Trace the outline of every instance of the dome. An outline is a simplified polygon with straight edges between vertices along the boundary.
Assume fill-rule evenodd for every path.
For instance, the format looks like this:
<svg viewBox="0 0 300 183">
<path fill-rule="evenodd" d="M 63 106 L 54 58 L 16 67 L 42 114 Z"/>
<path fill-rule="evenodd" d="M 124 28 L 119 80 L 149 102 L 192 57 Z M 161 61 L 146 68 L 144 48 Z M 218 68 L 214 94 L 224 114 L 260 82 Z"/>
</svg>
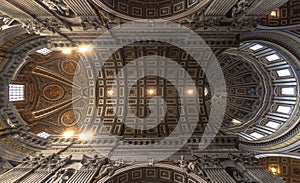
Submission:
<svg viewBox="0 0 300 183">
<path fill-rule="evenodd" d="M 193 13 L 207 5 L 209 1 L 205 0 L 206 1 L 198 1 L 182 0 L 174 2 L 167 0 L 156 0 L 152 1 L 144 0 L 136 0 L 132 1 L 120 0 L 115 1 L 93 1 L 94 5 L 105 10 L 110 13 L 128 20 L 139 19 L 160 19 L 158 18 L 165 19 L 177 19 Z"/>
</svg>

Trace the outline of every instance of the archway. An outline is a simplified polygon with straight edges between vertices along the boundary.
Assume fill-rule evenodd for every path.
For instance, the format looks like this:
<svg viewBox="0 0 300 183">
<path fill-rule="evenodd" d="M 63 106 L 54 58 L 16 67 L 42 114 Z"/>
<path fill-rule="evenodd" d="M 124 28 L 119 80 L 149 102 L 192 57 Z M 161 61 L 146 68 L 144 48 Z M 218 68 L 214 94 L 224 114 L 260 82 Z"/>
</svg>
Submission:
<svg viewBox="0 0 300 183">
<path fill-rule="evenodd" d="M 112 183 L 123 183 L 127 182 L 136 183 L 152 183 L 156 182 L 163 183 L 185 182 L 192 183 L 208 183 L 205 179 L 199 176 L 192 172 L 188 173 L 185 170 L 173 165 L 161 163 L 155 164 L 153 166 L 149 166 L 149 165 L 145 163 L 143 164 L 139 164 L 130 166 L 116 170 L 113 176 L 106 176 L 95 182 L 98 183 L 105 183 L 103 182 Z"/>
</svg>

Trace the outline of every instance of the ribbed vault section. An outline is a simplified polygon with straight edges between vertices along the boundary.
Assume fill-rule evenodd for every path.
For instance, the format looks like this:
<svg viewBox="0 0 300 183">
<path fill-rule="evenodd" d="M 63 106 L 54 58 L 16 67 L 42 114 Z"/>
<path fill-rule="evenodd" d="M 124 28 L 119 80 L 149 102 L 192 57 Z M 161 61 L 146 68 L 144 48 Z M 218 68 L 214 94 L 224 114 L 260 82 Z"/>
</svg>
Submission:
<svg viewBox="0 0 300 183">
<path fill-rule="evenodd" d="M 161 19 L 159 18 L 168 19 L 173 19 L 180 18 L 184 16 L 188 15 L 202 8 L 210 2 L 207 0 L 196 1 L 184 0 L 173 1 L 167 0 L 157 0 L 153 1 L 143 0 L 136 0 L 132 1 L 122 0 L 112 0 L 108 1 L 108 0 L 103 1 L 97 0 L 92 0 L 88 1 L 93 5 L 93 4 L 101 8 L 118 16 L 129 20 L 138 19 Z"/>
<path fill-rule="evenodd" d="M 192 128 L 190 119 L 195 119 L 197 122 L 197 126 L 193 135 L 202 135 L 208 120 L 208 112 L 206 102 L 210 91 L 207 86 L 204 72 L 197 62 L 183 50 L 175 46 L 169 44 L 158 42 L 149 43 L 137 42 L 136 43 L 128 45 L 118 50 L 108 59 L 104 62 L 102 67 L 99 71 L 96 88 L 97 113 L 102 122 L 105 127 L 106 131 L 113 135 L 123 136 L 123 138 L 162 138 L 170 135 L 178 124 L 179 118 L 188 116 L 186 123 L 182 123 L 181 128 L 181 132 L 190 131 Z M 157 77 L 158 73 L 162 74 L 176 72 L 176 66 L 170 66 L 166 69 L 164 61 L 156 60 L 152 62 L 148 70 L 146 66 L 140 69 L 124 71 L 124 75 L 118 76 L 121 70 L 128 65 L 134 68 L 138 67 L 134 62 L 137 58 L 150 56 L 157 55 L 164 57 L 169 58 L 182 67 L 182 71 L 170 78 Z M 181 93 L 188 98 L 191 103 L 199 100 L 200 114 L 195 113 L 191 110 L 183 111 L 179 93 Z M 150 108 L 150 103 L 154 96 L 159 96 L 162 100 L 156 104 L 155 110 Z M 141 120 L 148 118 L 148 116 L 155 113 L 158 116 L 144 125 Z M 196 88 L 192 90 L 186 83 L 188 75 L 195 84 Z M 98 134 L 104 133 L 104 130 L 99 126 L 94 128 Z M 113 88 L 113 83 L 118 77 L 118 90 Z M 137 63 L 140 65 L 146 63 L 143 59 Z M 176 80 L 177 88 L 170 82 Z M 132 88 L 128 89 L 128 83 L 133 83 Z M 114 104 L 119 104 L 118 108 L 114 108 Z M 154 72 L 150 67 L 157 68 Z M 138 78 L 145 73 L 145 77 Z M 129 104 L 123 105 L 124 101 Z M 132 117 L 128 113 L 134 114 Z M 136 129 L 131 127 L 136 125 Z M 205 88 L 207 88 L 207 92 L 205 93 Z M 195 97 L 197 92 L 198 98 Z M 104 50 L 102 54 L 106 54 Z M 98 60 L 102 60 L 99 56 Z M 164 105 L 166 106 L 164 113 Z M 119 97 L 117 100 L 116 95 Z"/>
<path fill-rule="evenodd" d="M 268 81 L 268 77 L 263 75 L 263 68 L 244 57 L 240 55 L 239 51 L 235 49 L 232 49 L 225 52 L 223 52 L 219 59 L 220 64 L 222 68 L 226 82 L 228 96 L 227 101 L 226 115 L 225 116 L 223 125 L 229 128 L 234 128 L 256 121 L 265 105 L 268 102 L 264 102 L 264 99 L 269 96 L 266 95 L 269 89 L 265 86 L 269 85 Z"/>
<path fill-rule="evenodd" d="M 296 134 L 299 118 L 298 100 L 299 92 L 299 74 L 297 69 L 299 62 L 292 54 L 282 47 L 269 42 L 256 40 L 257 41 L 248 41 L 241 44 L 240 48 L 223 52 L 226 56 L 222 57 L 221 62 L 223 66 L 228 89 L 229 96 L 226 117 L 224 120 L 224 130 L 230 133 L 237 133 L 242 139 L 242 147 L 247 148 L 256 149 L 259 151 L 281 149 L 284 145 L 278 146 L 281 140 L 285 139 L 286 143 L 291 145 Z M 227 69 L 235 63 L 238 63 L 237 60 L 243 60 L 247 62 L 248 66 L 252 65 L 251 77 L 247 79 L 247 68 L 236 76 L 234 70 Z M 231 78 L 241 82 L 235 86 Z M 228 68 L 223 64 L 225 59 L 228 61 Z M 237 93 L 237 91 L 246 91 L 248 94 L 241 93 Z M 251 99 L 246 102 L 243 102 L 246 98 Z M 236 64 L 235 69 L 240 68 Z"/>
<path fill-rule="evenodd" d="M 3 147 L 0 151 L 0 156 L 7 159 L 15 161 L 21 161 L 25 154 L 29 154 L 31 155 L 42 149 L 46 148 L 48 142 L 44 139 L 37 136 L 29 131 L 27 124 L 21 117 L 13 103 L 9 101 L 9 84 L 11 84 L 19 70 L 20 66 L 24 63 L 24 59 L 31 50 L 36 50 L 43 46 L 47 45 L 47 39 L 38 36 L 25 34 L 24 30 L 18 27 L 14 27 L 0 32 L 1 39 L 0 56 L 0 94 L 0 145 Z"/>
</svg>

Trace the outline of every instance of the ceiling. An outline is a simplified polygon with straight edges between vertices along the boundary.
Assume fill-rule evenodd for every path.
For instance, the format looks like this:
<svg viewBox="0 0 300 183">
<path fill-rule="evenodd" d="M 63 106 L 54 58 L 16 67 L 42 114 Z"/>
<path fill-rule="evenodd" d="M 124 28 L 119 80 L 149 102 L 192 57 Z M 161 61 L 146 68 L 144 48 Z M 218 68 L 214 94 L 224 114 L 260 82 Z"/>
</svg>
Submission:
<svg viewBox="0 0 300 183">
<path fill-rule="evenodd" d="M 276 140 L 277 136 L 295 128 L 297 119 L 299 86 L 297 70 L 298 58 L 294 57 L 295 53 L 269 40 L 262 40 L 254 36 L 249 40 L 242 40 L 243 35 L 250 35 L 257 27 L 293 26 L 297 25 L 299 3 L 293 0 L 276 2 L 272 0 L 258 1 L 243 1 L 229 0 L 221 7 L 220 0 L 206 1 L 179 0 L 175 2 L 167 0 L 149 1 L 135 1 L 115 0 L 107 1 L 91 0 L 80 2 L 72 0 L 58 1 L 39 1 L 7 0 L 0 8 L 2 15 L 1 33 L 7 38 L 1 41 L 1 73 L 7 84 L 21 84 L 25 86 L 24 100 L 12 103 L 16 110 L 10 112 L 22 121 L 15 126 L 25 126 L 33 133 L 47 132 L 52 135 L 60 135 L 67 130 L 73 130 L 78 133 L 89 128 L 98 134 L 105 133 L 125 138 L 161 138 L 169 136 L 175 129 L 181 116 L 185 121 L 180 128 L 181 134 L 195 129 L 193 136 L 202 136 L 209 121 L 210 108 L 220 92 L 228 97 L 221 133 L 238 134 L 246 145 Z M 203 70 L 205 66 L 198 64 L 190 54 L 180 47 L 157 41 L 134 42 L 116 50 L 110 55 L 113 46 L 110 41 L 105 42 L 107 48 L 96 52 L 92 49 L 86 54 L 80 53 L 80 46 L 90 44 L 100 35 L 107 31 L 114 36 L 113 28 L 118 26 L 122 27 L 124 37 L 130 33 L 125 24 L 133 20 L 146 23 L 150 28 L 155 26 L 157 18 L 171 21 L 194 31 L 204 39 L 218 60 L 226 83 L 226 89 L 219 91 L 209 82 Z M 162 62 L 151 60 L 158 72 L 175 71 L 174 78 L 166 79 L 155 75 L 141 59 L 136 66 L 133 60 L 154 55 L 169 58 L 182 67 L 192 80 L 195 88 L 186 85 L 187 76 L 167 66 Z M 181 109 L 181 94 L 198 104 L 199 111 L 183 116 L 189 112 Z M 128 76 L 120 77 L 121 70 L 127 66 L 137 67 L 139 63 L 142 67 L 137 71 L 128 71 Z M 283 93 L 285 88 L 293 87 L 295 92 L 287 95 Z M 3 102 L 8 104 L 8 89 L 6 85 Z M 149 125 L 144 123 L 150 115 L 155 116 Z M 50 53 L 44 54 L 36 52 L 46 47 Z M 67 48 L 72 49 L 71 54 L 65 54 L 62 50 Z M 271 16 L 270 11 L 277 10 L 277 17 Z M 285 76 L 281 69 L 288 69 L 290 74 Z M 118 89 L 114 88 L 114 81 L 118 77 Z M 91 121 L 98 123 L 100 119 L 102 125 L 95 124 L 88 126 Z M 157 109 L 150 107 L 157 101 Z M 10 30 L 19 30 L 15 36 Z M 271 56 L 275 54 L 279 57 L 272 60 Z M 298 29 L 288 30 L 295 33 Z M 253 47 L 258 45 L 262 46 L 257 49 Z M 89 56 L 93 61 L 86 61 Z M 175 87 L 173 79 L 178 83 Z M 194 120 L 196 124 L 188 123 Z M 133 87 L 128 88 L 129 82 Z M 288 107 L 291 111 L 285 112 Z M 278 128 L 273 128 L 278 123 Z M 146 74 L 151 75 L 139 77 Z M 181 90 L 177 90 L 178 85 Z M 115 108 L 116 103 L 119 107 Z"/>
</svg>

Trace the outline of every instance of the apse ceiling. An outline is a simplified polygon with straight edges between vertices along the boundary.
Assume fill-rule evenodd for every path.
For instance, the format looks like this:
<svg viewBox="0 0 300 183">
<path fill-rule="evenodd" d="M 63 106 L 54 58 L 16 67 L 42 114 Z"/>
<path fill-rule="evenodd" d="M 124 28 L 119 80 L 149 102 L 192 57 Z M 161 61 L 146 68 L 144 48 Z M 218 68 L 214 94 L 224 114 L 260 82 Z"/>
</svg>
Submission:
<svg viewBox="0 0 300 183">
<path fill-rule="evenodd" d="M 266 83 L 269 79 L 262 76 L 263 69 L 257 67 L 252 63 L 246 60 L 238 55 L 233 55 L 224 53 L 219 57 L 219 61 L 223 71 L 226 82 L 227 90 L 228 97 L 227 102 L 226 114 L 224 120 L 224 126 L 230 127 L 233 126 L 238 126 L 250 121 L 255 120 L 255 116 L 263 109 L 265 104 L 264 101 L 268 92 L 265 88 Z"/>
<path fill-rule="evenodd" d="M 59 52 L 52 52 L 45 55 L 38 53 L 31 54 L 26 65 L 22 68 L 13 84 L 21 84 L 25 86 L 24 100 L 19 102 L 14 102 L 21 116 L 28 124 L 32 132 L 39 133 L 44 131 L 50 134 L 62 134 L 65 130 L 70 128 L 76 130 L 76 124 L 80 118 L 80 112 L 76 109 L 72 109 L 72 95 L 76 95 L 73 90 L 73 76 L 81 72 L 78 62 L 80 56 L 74 52 L 72 55 L 65 56 Z M 87 84 L 83 77 L 80 83 L 81 83 L 83 88 Z"/>
</svg>

